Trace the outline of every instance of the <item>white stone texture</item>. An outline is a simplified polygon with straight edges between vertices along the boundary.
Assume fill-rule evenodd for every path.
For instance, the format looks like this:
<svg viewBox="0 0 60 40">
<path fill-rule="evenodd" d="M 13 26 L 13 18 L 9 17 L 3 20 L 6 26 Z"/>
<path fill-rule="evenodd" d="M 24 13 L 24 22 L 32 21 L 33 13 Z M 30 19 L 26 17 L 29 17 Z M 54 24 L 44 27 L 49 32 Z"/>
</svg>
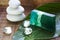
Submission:
<svg viewBox="0 0 60 40">
<path fill-rule="evenodd" d="M 5 27 L 3 31 L 5 34 L 11 34 L 12 32 L 12 28 L 10 27 Z"/>
<path fill-rule="evenodd" d="M 25 18 L 24 9 L 20 4 L 21 4 L 19 0 L 9 0 L 9 4 L 8 2 L 9 5 L 6 10 L 7 14 L 6 18 L 10 21 L 13 22 L 21 21 Z"/>
</svg>

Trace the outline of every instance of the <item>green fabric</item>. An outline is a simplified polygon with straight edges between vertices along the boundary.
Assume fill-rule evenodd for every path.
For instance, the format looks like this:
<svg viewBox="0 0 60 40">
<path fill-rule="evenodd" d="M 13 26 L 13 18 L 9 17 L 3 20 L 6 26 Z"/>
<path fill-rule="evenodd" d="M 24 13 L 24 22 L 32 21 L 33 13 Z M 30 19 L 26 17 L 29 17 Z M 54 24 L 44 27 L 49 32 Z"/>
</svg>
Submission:
<svg viewBox="0 0 60 40">
<path fill-rule="evenodd" d="M 31 25 L 34 25 L 46 30 L 53 33 L 55 30 L 55 16 L 52 15 L 54 14 L 51 14 L 44 12 L 36 10 L 32 10 L 30 18 L 30 21 Z M 50 16 L 49 17 L 49 15 L 50 15 Z M 54 17 L 51 17 L 52 16 Z"/>
<path fill-rule="evenodd" d="M 42 26 L 41 22 L 41 18 L 43 14 L 44 13 L 40 13 L 40 11 L 36 10 L 33 12 L 37 11 L 38 18 L 37 19 L 37 24 L 35 25 L 40 26 Z"/>
<path fill-rule="evenodd" d="M 38 16 L 36 13 L 36 11 L 35 13 L 33 9 L 31 13 L 30 12 L 31 16 L 30 14 L 30 21 L 33 22 L 29 24 L 36 25 L 37 23 L 36 24 Z"/>
<path fill-rule="evenodd" d="M 34 25 L 41 26 L 41 22 L 40 21 L 43 14 L 42 13 L 40 14 L 38 10 L 33 10 L 31 11 L 30 20 L 31 24 Z"/>
<path fill-rule="evenodd" d="M 46 15 L 42 15 L 41 22 L 43 30 L 44 29 L 48 31 L 53 33 L 54 31 L 55 33 L 55 17 L 56 16 L 52 17 Z"/>
</svg>

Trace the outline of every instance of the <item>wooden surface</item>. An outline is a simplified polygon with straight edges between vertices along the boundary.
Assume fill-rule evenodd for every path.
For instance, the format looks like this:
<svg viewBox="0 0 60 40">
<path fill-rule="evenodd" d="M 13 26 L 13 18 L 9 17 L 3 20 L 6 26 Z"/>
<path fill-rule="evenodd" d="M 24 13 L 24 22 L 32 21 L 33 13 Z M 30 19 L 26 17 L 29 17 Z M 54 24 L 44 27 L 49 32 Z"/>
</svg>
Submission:
<svg viewBox="0 0 60 40">
<path fill-rule="evenodd" d="M 6 16 L 7 14 L 5 10 L 6 8 L 2 6 L 0 6 L 0 40 L 12 40 L 12 37 L 13 35 L 16 31 L 21 23 L 21 22 L 14 23 L 10 22 L 6 19 Z M 3 32 L 3 28 L 7 26 L 11 26 L 12 28 L 12 32 L 13 30 L 12 34 L 8 35 L 4 34 Z M 32 8 L 27 7 L 26 9 L 25 7 L 25 15 L 28 15 L 30 11 Z M 60 40 L 60 38 L 56 38 L 54 39 L 50 39 L 53 40 Z"/>
<path fill-rule="evenodd" d="M 18 28 L 21 22 L 14 23 L 10 22 L 6 18 L 7 13 L 6 13 L 5 8 L 2 7 L 0 7 L 0 40 L 12 40 L 12 36 L 13 36 L 13 34 L 15 33 Z M 7 26 L 11 26 L 12 27 L 12 30 L 13 31 L 11 35 L 7 35 L 3 33 L 3 28 Z M 25 11 L 25 15 L 27 15 L 30 9 L 28 8 L 29 10 L 27 10 L 27 12 Z M 27 13 L 27 14 L 26 13 Z"/>
</svg>

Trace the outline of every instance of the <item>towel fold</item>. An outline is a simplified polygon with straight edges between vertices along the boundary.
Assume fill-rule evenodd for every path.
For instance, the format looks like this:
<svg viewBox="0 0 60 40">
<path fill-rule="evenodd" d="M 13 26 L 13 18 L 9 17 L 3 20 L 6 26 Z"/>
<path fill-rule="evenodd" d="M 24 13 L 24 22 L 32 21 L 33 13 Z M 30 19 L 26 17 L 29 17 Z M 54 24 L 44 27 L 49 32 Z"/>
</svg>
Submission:
<svg viewBox="0 0 60 40">
<path fill-rule="evenodd" d="M 55 18 L 56 18 L 54 14 L 49 14 L 49 13 L 37 10 L 36 11 L 35 9 L 31 11 L 30 20 L 31 25 L 34 25 L 41 28 L 50 32 L 54 32 L 55 30 Z"/>
</svg>

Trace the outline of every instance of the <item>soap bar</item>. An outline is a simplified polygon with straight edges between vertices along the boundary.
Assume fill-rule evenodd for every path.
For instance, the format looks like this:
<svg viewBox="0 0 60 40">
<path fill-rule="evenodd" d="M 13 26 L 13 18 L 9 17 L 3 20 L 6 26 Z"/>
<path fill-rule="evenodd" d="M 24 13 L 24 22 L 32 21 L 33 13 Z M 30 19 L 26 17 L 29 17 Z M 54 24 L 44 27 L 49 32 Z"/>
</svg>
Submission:
<svg viewBox="0 0 60 40">
<path fill-rule="evenodd" d="M 31 11 L 30 20 L 30 24 L 32 25 L 36 25 L 34 26 L 39 27 L 50 32 L 54 32 L 55 28 L 55 16 L 56 15 L 45 12 L 37 10 L 33 10 Z"/>
</svg>

